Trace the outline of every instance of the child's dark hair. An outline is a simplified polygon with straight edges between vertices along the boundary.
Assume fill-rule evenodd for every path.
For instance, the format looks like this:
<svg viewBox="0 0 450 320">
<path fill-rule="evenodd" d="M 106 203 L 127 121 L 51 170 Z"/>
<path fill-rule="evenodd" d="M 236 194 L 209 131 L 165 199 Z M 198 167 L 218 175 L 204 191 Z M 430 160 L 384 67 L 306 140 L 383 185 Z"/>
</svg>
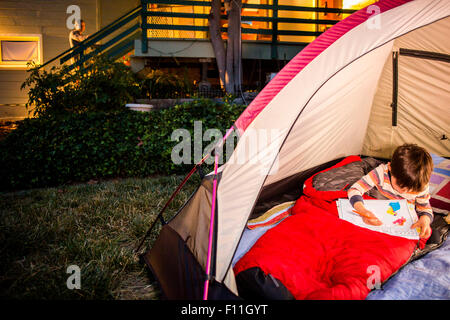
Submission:
<svg viewBox="0 0 450 320">
<path fill-rule="evenodd" d="M 402 188 L 406 188 L 413 192 L 419 192 L 423 190 L 429 182 L 432 170 L 433 170 L 433 164 L 431 156 L 425 149 L 414 144 L 404 144 L 404 145 L 397 147 L 393 154 L 391 161 L 391 173 L 396 179 L 397 184 Z"/>
</svg>

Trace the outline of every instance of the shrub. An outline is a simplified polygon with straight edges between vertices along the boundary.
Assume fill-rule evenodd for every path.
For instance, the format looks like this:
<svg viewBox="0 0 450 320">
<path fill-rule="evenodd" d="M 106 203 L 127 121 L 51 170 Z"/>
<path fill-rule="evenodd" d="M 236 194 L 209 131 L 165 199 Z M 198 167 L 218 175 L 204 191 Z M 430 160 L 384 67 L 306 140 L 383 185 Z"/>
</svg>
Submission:
<svg viewBox="0 0 450 320">
<path fill-rule="evenodd" d="M 46 116 L 59 115 L 67 113 L 79 113 L 91 111 L 113 111 L 123 109 L 126 103 L 131 102 L 140 95 L 140 84 L 132 70 L 120 62 L 113 61 L 101 56 L 94 59 L 87 69 L 80 69 L 68 72 L 68 66 L 58 67 L 52 67 L 49 71 L 33 68 L 29 76 L 22 85 L 22 89 L 29 87 L 27 107 L 34 106 L 34 116 Z"/>
<path fill-rule="evenodd" d="M 145 98 L 154 99 L 161 99 L 185 96 L 187 94 L 192 91 L 191 85 L 189 81 L 186 76 L 183 78 L 175 74 L 171 74 L 165 73 L 160 70 L 152 70 L 147 74 L 145 75 L 141 81 L 141 97 Z"/>
<path fill-rule="evenodd" d="M 170 140 L 174 129 L 185 128 L 193 135 L 194 121 L 202 121 L 203 131 L 212 128 L 217 128 L 223 133 L 230 127 L 243 110 L 244 106 L 225 103 L 221 104 L 206 100 L 197 100 L 170 109 L 145 113 L 127 110 L 111 112 L 93 112 L 68 114 L 64 116 L 26 119 L 0 143 L 0 190 L 50 186 L 73 182 L 81 182 L 93 179 L 113 177 L 142 177 L 154 174 L 166 174 L 185 173 L 193 164 L 175 165 L 171 159 L 172 148 L 179 142 Z"/>
</svg>

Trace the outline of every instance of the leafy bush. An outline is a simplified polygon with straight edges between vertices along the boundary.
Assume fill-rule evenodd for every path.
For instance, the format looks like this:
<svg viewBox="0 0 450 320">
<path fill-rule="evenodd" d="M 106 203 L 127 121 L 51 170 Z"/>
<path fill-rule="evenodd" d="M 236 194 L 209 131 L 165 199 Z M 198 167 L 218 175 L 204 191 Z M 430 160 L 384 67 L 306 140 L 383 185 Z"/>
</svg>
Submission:
<svg viewBox="0 0 450 320">
<path fill-rule="evenodd" d="M 187 129 L 193 138 L 194 121 L 202 121 L 202 129 L 217 128 L 223 133 L 228 129 L 241 113 L 245 106 L 226 103 L 221 104 L 206 100 L 195 100 L 194 102 L 176 106 L 170 109 L 145 113 L 126 110 L 107 113 L 101 112 L 76 113 L 58 117 L 46 117 L 26 119 L 0 143 L 0 190 L 5 190 L 56 185 L 72 182 L 81 182 L 93 179 L 112 177 L 142 177 L 158 173 L 165 174 L 183 173 L 192 167 L 193 161 L 186 165 L 175 165 L 171 159 L 172 148 L 179 142 L 170 140 L 174 129 Z"/>
<path fill-rule="evenodd" d="M 165 73 L 160 70 L 152 70 L 141 80 L 141 95 L 143 98 L 156 99 L 160 99 L 171 98 L 175 96 L 183 96 L 188 93 L 192 90 L 191 85 L 186 76 L 183 80 L 179 75 Z"/>
<path fill-rule="evenodd" d="M 27 107 L 34 106 L 34 116 L 60 115 L 67 113 L 80 113 L 90 111 L 111 111 L 123 109 L 126 103 L 131 102 L 140 95 L 140 84 L 132 70 L 120 62 L 113 61 L 101 56 L 93 60 L 88 69 L 80 69 L 68 72 L 67 65 L 59 68 L 53 67 L 48 71 L 41 69 L 32 69 L 30 75 L 22 85 L 22 89 L 29 87 Z"/>
</svg>

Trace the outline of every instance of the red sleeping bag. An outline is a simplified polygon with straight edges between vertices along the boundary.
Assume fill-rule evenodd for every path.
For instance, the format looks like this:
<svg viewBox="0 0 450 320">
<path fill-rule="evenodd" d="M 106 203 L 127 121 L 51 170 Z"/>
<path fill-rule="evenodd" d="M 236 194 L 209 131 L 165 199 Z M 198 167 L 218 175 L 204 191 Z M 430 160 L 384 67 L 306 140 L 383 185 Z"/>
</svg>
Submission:
<svg viewBox="0 0 450 320">
<path fill-rule="evenodd" d="M 249 268 L 258 267 L 265 273 L 281 281 L 296 299 L 364 299 L 377 281 L 383 282 L 408 261 L 417 245 L 417 241 L 389 235 L 356 226 L 339 218 L 335 200 L 347 197 L 347 191 L 318 191 L 312 188 L 312 177 L 305 182 L 304 195 L 299 198 L 292 210 L 292 214 L 275 227 L 267 231 L 243 257 L 235 264 L 234 271 L 236 275 Z M 361 161 L 360 157 L 350 156 L 328 170 L 356 161 Z"/>
</svg>

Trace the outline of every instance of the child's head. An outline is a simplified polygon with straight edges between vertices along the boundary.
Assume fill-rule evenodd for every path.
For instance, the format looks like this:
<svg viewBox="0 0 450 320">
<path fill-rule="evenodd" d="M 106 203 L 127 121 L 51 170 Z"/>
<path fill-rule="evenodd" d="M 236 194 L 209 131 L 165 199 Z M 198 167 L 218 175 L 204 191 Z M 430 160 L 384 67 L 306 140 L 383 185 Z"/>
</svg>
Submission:
<svg viewBox="0 0 450 320">
<path fill-rule="evenodd" d="M 404 145 L 397 147 L 393 154 L 390 165 L 391 176 L 395 177 L 393 182 L 399 187 L 410 192 L 419 192 L 423 190 L 429 182 L 433 166 L 432 159 L 430 155 L 425 149 L 414 144 L 404 144 Z"/>
</svg>

